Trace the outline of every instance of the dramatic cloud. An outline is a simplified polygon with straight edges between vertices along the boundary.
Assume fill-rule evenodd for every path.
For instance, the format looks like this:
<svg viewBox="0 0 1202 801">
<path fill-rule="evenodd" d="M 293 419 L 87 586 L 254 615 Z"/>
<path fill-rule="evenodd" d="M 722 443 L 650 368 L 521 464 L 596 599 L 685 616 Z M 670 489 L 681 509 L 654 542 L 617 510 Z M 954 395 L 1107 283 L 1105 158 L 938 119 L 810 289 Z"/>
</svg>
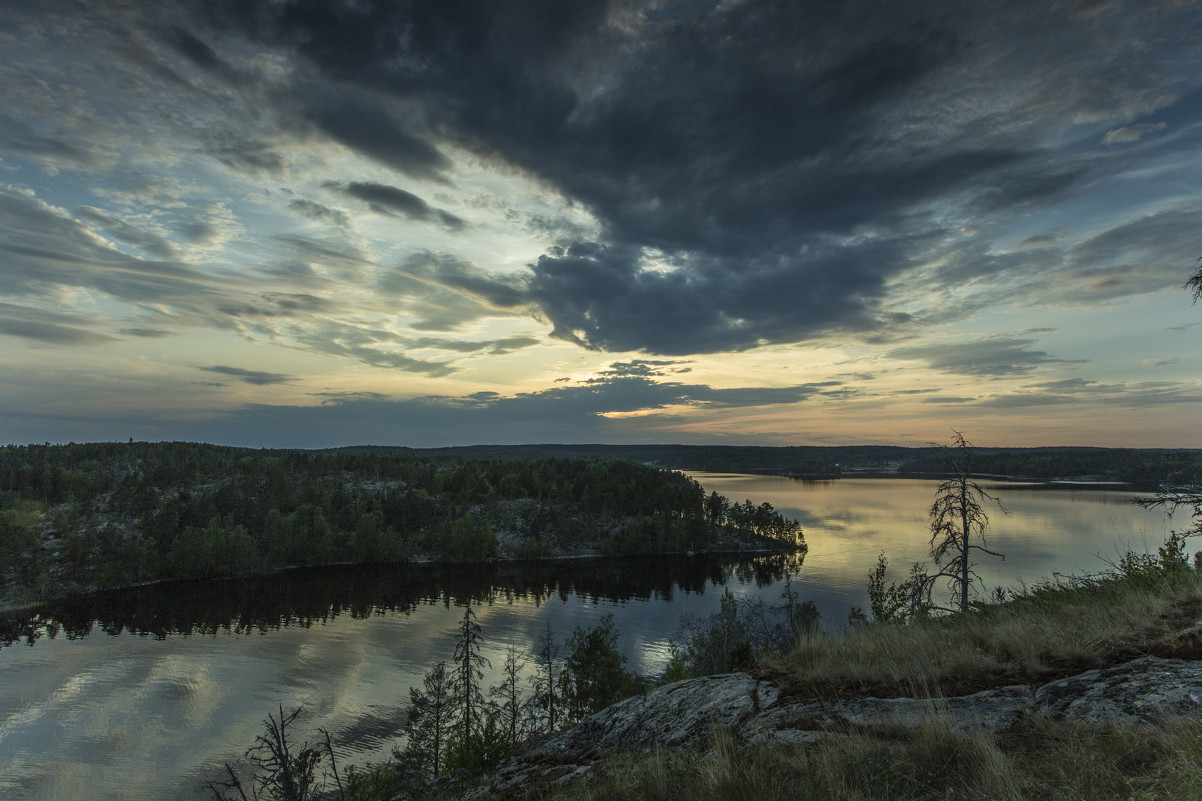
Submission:
<svg viewBox="0 0 1202 801">
<path fill-rule="evenodd" d="M 1173 106 L 1189 89 L 1180 79 L 1153 86 L 1147 75 L 1188 75 L 1197 53 L 1175 39 L 1190 16 L 1188 6 L 1116 4 L 1090 13 L 1090 35 L 1078 35 L 1085 8 L 1013 2 L 1003 9 L 851 3 L 833 8 L 814 3 L 716 4 L 685 17 L 593 1 L 552 12 L 528 4 L 424 3 L 366 6 L 303 2 L 204 7 L 209 24 L 297 52 L 324 77 L 355 88 L 313 114 L 322 132 L 412 177 L 444 180 L 451 167 L 422 131 L 444 131 L 459 145 L 519 166 L 585 204 L 603 224 L 604 238 L 550 250 L 533 262 L 529 292 L 560 338 L 594 348 L 680 354 L 746 349 L 767 342 L 796 342 L 834 331 L 869 332 L 907 323 L 880 310 L 887 281 L 913 265 L 916 252 L 949 229 L 944 204 L 955 201 L 977 218 L 1043 207 L 1114 169 L 1101 158 L 1075 157 L 1089 142 L 1130 142 L 1169 124 L 1141 119 Z M 430 214 L 419 198 L 372 189 L 373 203 L 409 216 Z M 1048 136 L 1076 127 L 1061 151 L 1048 148 Z M 990 95 L 989 104 L 971 102 L 970 88 Z M 1123 45 L 1135 37 L 1143 44 L 1136 52 Z"/>
<path fill-rule="evenodd" d="M 1197 3 L 1162 0 L 954 2 L 702 2 L 418 0 L 170 0 L 154 4 L 46 2 L 7 7 L 0 23 L 0 319 L 13 414 L 46 415 L 47 398 L 89 398 L 104 379 L 128 393 L 103 396 L 109 407 L 188 407 L 192 419 L 248 421 L 269 410 L 231 412 L 251 384 L 298 395 L 292 421 L 346 420 L 351 408 L 382 425 L 392 413 L 459 438 L 467 431 L 544 436 L 753 436 L 782 441 L 867 413 L 875 425 L 913 433 L 935 414 L 955 412 L 994 422 L 1011 409 L 1102 409 L 1153 435 L 1137 404 L 1159 404 L 1163 444 L 1176 444 L 1199 366 L 1184 279 L 1197 260 L 1202 219 L 1202 62 Z M 200 352 L 223 364 L 282 365 L 277 373 L 211 365 L 203 374 L 229 380 L 199 392 L 172 384 Z M 1069 366 L 1077 387 L 1036 383 Z"/>
</svg>

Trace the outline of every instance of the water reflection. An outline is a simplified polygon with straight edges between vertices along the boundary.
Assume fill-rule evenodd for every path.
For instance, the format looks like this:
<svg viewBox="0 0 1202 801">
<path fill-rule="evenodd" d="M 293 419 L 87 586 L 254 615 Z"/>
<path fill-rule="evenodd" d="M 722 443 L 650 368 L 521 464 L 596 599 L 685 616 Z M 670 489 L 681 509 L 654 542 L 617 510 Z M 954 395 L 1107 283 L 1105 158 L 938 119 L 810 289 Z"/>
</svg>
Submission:
<svg viewBox="0 0 1202 801">
<path fill-rule="evenodd" d="M 328 728 L 344 765 L 385 759 L 404 724 L 408 693 L 432 663 L 452 657 L 454 628 L 467 602 L 476 608 L 494 670 L 483 683 L 497 684 L 507 645 L 529 652 L 539 633 L 549 626 L 561 644 L 576 626 L 593 626 L 601 614 L 613 613 L 630 669 L 649 676 L 662 670 L 681 613 L 705 614 L 717 606 L 716 586 L 776 600 L 778 582 L 801 566 L 800 558 L 775 556 L 732 562 L 714 558 L 613 560 L 477 566 L 392 566 L 295 571 L 240 580 L 167 584 L 64 600 L 7 620 L 4 637 L 14 645 L 0 651 L 0 797 L 19 799 L 118 799 L 205 798 L 198 784 L 219 774 L 223 762 L 236 760 L 260 732 L 262 718 L 279 705 L 306 707 L 305 731 Z"/>
<path fill-rule="evenodd" d="M 19 641 L 31 646 L 43 637 L 77 639 L 98 631 L 115 636 L 124 632 L 161 639 L 174 635 L 248 634 L 327 623 L 344 614 L 358 620 L 387 612 L 407 613 L 421 605 L 438 603 L 448 608 L 524 601 L 537 606 L 554 597 L 618 603 L 634 600 L 672 602 L 676 593 L 702 593 L 707 585 L 722 585 L 731 578 L 760 587 L 772 585 L 800 567 L 804 554 L 777 554 L 731 561 L 730 557 L 713 556 L 564 560 L 496 563 L 480 565 L 397 565 L 314 568 L 222 581 L 172 582 L 70 597 L 25 611 L 0 616 L 0 643 L 7 646 Z"/>
<path fill-rule="evenodd" d="M 403 722 L 409 690 L 432 663 L 452 657 L 454 628 L 467 602 L 476 607 L 495 674 L 484 681 L 497 684 L 507 644 L 528 650 L 548 625 L 561 644 L 576 626 L 592 626 L 601 614 L 613 613 L 630 669 L 649 676 L 661 671 L 682 613 L 705 615 L 717 608 L 722 589 L 776 604 L 787 573 L 802 600 L 815 601 L 828 628 L 840 628 L 851 605 L 866 605 L 865 575 L 883 550 L 900 569 L 927 556 L 927 518 L 934 482 L 896 479 L 799 482 L 781 478 L 695 474 L 705 488 L 736 500 L 768 501 L 785 515 L 802 520 L 810 549 L 804 560 L 775 557 L 735 561 L 712 558 L 556 561 L 475 566 L 386 566 L 295 571 L 237 580 L 159 585 L 64 600 L 18 614 L 0 615 L 0 696 L 0 797 L 8 799 L 115 799 L 206 798 L 196 787 L 252 743 L 268 710 L 305 705 L 305 730 L 330 729 L 342 761 L 349 765 L 385 758 Z M 1011 514 L 991 516 L 990 544 L 1008 556 L 1004 562 L 983 560 L 979 570 L 989 585 L 1036 581 L 1055 572 L 1095 572 L 1127 548 L 1155 549 L 1170 528 L 1162 513 L 1130 505 L 1128 493 L 1052 490 L 1000 485 L 995 488 Z"/>
</svg>

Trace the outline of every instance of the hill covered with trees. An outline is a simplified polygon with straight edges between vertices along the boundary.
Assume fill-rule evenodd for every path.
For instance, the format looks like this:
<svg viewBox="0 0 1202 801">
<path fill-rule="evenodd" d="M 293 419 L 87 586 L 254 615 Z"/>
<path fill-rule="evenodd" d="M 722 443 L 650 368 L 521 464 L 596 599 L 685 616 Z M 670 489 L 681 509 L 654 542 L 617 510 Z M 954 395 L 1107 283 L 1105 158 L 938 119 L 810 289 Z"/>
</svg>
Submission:
<svg viewBox="0 0 1202 801">
<path fill-rule="evenodd" d="M 804 548 L 800 527 L 765 504 L 733 503 L 712 493 L 708 498 L 697 482 L 679 473 L 614 458 L 454 459 L 427 453 L 264 451 L 185 443 L 97 443 L 0 448 L 0 606 L 76 591 L 164 579 L 225 577 L 289 566 L 427 560 L 462 562 L 602 553 L 612 555 Z"/>
</svg>

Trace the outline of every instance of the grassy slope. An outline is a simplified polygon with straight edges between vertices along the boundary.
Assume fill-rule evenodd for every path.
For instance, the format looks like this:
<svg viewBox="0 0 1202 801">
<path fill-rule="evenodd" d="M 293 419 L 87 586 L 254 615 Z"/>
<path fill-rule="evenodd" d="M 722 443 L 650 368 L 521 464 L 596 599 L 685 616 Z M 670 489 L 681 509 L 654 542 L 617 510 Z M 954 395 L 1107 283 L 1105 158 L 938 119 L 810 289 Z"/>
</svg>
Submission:
<svg viewBox="0 0 1202 801">
<path fill-rule="evenodd" d="M 846 732 L 821 743 L 795 746 L 763 745 L 740 750 L 723 732 L 716 732 L 712 752 L 663 751 L 652 754 L 615 754 L 605 759 L 590 778 L 565 787 L 529 787 L 524 797 L 554 799 L 746 799 L 752 801 L 807 799 L 1202 799 L 1202 721 L 1173 719 L 1155 727 L 1072 723 L 1035 717 L 1002 734 L 958 735 L 936 719 L 917 731 Z M 1189 569 L 1165 573 L 1150 569 L 1120 578 L 1043 588 L 967 615 L 904 626 L 859 626 L 836 638 L 810 637 L 768 672 L 788 692 L 810 697 L 861 694 L 912 695 L 960 693 L 1017 683 L 1034 684 L 1145 654 L 1202 658 L 1202 573 Z"/>
</svg>

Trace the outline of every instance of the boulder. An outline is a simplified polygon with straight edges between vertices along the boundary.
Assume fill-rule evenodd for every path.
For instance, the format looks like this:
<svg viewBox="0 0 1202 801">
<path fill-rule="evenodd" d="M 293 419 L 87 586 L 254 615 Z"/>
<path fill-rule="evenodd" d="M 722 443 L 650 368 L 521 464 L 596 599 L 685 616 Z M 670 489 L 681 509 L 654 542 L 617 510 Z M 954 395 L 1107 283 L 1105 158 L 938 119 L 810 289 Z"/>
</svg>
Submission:
<svg viewBox="0 0 1202 801">
<path fill-rule="evenodd" d="M 763 710 L 779 703 L 779 690 L 775 687 L 741 672 L 697 678 L 655 688 L 645 694 L 626 699 L 594 715 L 546 742 L 540 750 L 562 756 L 582 756 L 595 751 L 620 747 L 642 749 L 658 745 L 673 746 L 691 745 L 708 737 L 715 726 L 737 728 Z"/>
<path fill-rule="evenodd" d="M 1081 721 L 1132 723 L 1153 723 L 1166 717 L 1179 715 L 1202 716 L 1202 661 L 1144 657 L 1107 669 L 1089 671 L 1044 685 L 1035 692 L 1036 705 L 1052 714 Z"/>
</svg>

